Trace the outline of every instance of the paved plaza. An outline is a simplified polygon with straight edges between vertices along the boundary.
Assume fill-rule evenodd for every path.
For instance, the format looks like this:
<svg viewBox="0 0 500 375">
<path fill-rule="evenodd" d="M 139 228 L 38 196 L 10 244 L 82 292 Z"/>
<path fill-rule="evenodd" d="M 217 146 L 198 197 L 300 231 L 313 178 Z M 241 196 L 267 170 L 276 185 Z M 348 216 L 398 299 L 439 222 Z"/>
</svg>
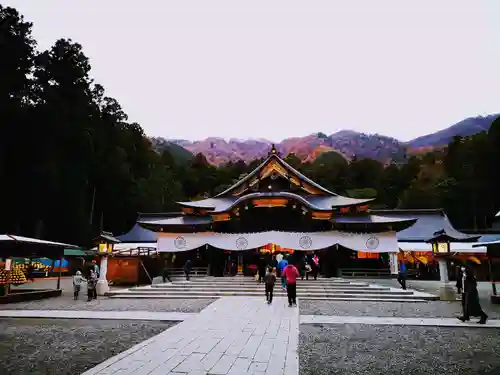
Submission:
<svg viewBox="0 0 500 375">
<path fill-rule="evenodd" d="M 215 302 L 193 318 L 185 320 L 169 330 L 140 345 L 134 347 L 125 353 L 109 360 L 84 374 L 91 375 L 126 374 L 143 375 L 176 374 L 211 374 L 216 375 L 235 374 L 298 374 L 298 356 L 299 312 L 297 307 L 289 308 L 284 298 L 276 299 L 272 305 L 267 305 L 262 298 L 223 297 Z"/>
<path fill-rule="evenodd" d="M 304 375 L 313 374 L 442 374 L 495 374 L 500 368 L 500 312 L 497 306 L 482 304 L 491 318 L 485 326 L 474 322 L 462 323 L 456 319 L 460 312 L 460 302 L 433 301 L 416 303 L 408 302 L 322 301 L 301 300 L 298 307 L 288 307 L 285 298 L 276 297 L 272 305 L 267 305 L 263 297 L 224 296 L 219 299 L 163 300 L 99 298 L 96 302 L 72 301 L 68 293 L 59 298 L 0 306 L 0 325 L 6 333 L 0 333 L 0 359 L 13 375 L 29 373 L 40 374 L 128 375 L 189 374 L 193 375 L 258 374 Z M 31 358 L 29 366 L 22 358 Z M 34 332 L 34 337 L 28 336 L 28 332 Z"/>
</svg>

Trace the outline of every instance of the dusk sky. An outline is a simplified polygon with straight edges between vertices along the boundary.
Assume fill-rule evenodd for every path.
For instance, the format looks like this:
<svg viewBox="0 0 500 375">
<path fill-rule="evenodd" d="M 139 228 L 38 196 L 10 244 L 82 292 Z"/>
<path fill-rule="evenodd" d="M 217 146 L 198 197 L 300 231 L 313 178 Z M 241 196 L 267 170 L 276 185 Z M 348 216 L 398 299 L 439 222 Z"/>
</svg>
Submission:
<svg viewBox="0 0 500 375">
<path fill-rule="evenodd" d="M 422 0 L 416 1 L 386 0 L 346 1 L 324 0 L 281 1 L 207 0 L 120 0 L 92 1 L 82 0 L 7 0 L 2 4 L 16 7 L 34 26 L 34 35 L 41 49 L 49 48 L 57 38 L 70 38 L 82 44 L 86 55 L 91 59 L 93 78 L 106 88 L 107 94 L 118 100 L 131 120 L 140 123 L 148 135 L 195 140 L 211 136 L 242 138 L 265 138 L 278 141 L 284 138 L 319 132 L 330 134 L 342 129 L 384 134 L 405 140 L 441 129 L 467 117 L 500 112 L 500 1 Z"/>
</svg>

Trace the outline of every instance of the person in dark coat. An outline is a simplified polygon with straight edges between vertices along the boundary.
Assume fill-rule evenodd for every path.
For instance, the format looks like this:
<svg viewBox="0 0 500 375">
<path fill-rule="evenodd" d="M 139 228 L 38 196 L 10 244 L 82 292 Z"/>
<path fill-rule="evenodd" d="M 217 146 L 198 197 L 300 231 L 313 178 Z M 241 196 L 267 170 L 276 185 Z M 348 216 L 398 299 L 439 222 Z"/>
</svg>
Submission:
<svg viewBox="0 0 500 375">
<path fill-rule="evenodd" d="M 258 269 L 259 279 L 259 283 L 261 283 L 265 281 L 266 271 L 266 261 L 264 257 L 262 256 L 260 256 L 258 262 Z"/>
<path fill-rule="evenodd" d="M 163 283 L 166 283 L 167 279 L 169 282 L 173 282 L 172 281 L 169 274 L 169 269 L 168 258 L 164 258 L 162 270 L 162 277 Z"/>
<path fill-rule="evenodd" d="M 407 270 L 406 262 L 403 260 L 400 264 L 400 268 L 397 281 L 399 282 L 403 290 L 406 290 Z"/>
<path fill-rule="evenodd" d="M 461 322 L 469 321 L 471 316 L 480 317 L 479 324 L 485 324 L 488 318 L 488 317 L 481 308 L 479 300 L 479 296 L 477 288 L 477 282 L 470 268 L 465 268 L 465 271 L 463 271 L 463 284 L 462 305 L 463 315 L 457 319 L 463 321 Z"/>
<path fill-rule="evenodd" d="M 306 275 L 306 270 L 307 258 L 308 257 L 304 256 L 300 258 L 299 264 L 299 268 L 301 279 L 302 280 L 304 280 L 304 278 Z"/>
<path fill-rule="evenodd" d="M 189 281 L 190 277 L 190 273 L 192 268 L 192 263 L 190 259 L 187 259 L 184 265 L 184 270 L 185 276 L 187 281 Z"/>
<path fill-rule="evenodd" d="M 465 271 L 465 267 L 462 266 L 462 267 L 457 266 L 457 272 L 456 270 L 457 278 L 456 283 L 457 293 L 461 295 L 463 294 L 463 272 Z"/>
</svg>

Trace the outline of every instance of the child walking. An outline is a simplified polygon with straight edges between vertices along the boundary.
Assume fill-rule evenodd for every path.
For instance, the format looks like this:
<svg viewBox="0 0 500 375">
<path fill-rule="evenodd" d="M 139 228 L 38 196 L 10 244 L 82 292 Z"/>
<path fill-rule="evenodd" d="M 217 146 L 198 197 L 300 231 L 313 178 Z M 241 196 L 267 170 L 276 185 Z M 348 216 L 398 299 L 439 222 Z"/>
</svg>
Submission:
<svg viewBox="0 0 500 375">
<path fill-rule="evenodd" d="M 81 288 L 81 284 L 86 281 L 85 279 L 82 275 L 81 271 L 78 270 L 73 277 L 74 296 L 74 300 L 78 300 L 79 293 Z"/>
<path fill-rule="evenodd" d="M 274 271 L 269 267 L 265 276 L 265 290 L 267 303 L 270 304 L 272 303 L 273 293 L 274 286 L 276 281 L 276 277 L 275 270 Z"/>
</svg>

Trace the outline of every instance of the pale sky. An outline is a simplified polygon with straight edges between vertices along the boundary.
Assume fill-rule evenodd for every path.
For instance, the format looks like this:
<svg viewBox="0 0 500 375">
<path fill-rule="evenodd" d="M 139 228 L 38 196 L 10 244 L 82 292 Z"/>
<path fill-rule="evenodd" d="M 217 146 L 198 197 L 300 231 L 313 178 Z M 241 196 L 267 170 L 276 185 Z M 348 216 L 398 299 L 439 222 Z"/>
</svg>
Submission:
<svg viewBox="0 0 500 375">
<path fill-rule="evenodd" d="M 91 59 L 93 78 L 104 86 L 108 95 L 116 98 L 132 120 L 140 123 L 148 135 L 195 140 L 211 136 L 243 138 L 265 138 L 278 141 L 291 136 L 301 136 L 320 131 L 329 134 L 344 129 L 383 134 L 405 140 L 441 129 L 467 117 L 500 112 L 500 0 L 365 0 L 336 1 L 332 0 L 141 0 L 5 0 L 3 4 L 17 8 L 34 26 L 34 35 L 41 49 L 48 48 L 58 38 L 71 38 L 83 45 L 85 54 Z"/>
</svg>

